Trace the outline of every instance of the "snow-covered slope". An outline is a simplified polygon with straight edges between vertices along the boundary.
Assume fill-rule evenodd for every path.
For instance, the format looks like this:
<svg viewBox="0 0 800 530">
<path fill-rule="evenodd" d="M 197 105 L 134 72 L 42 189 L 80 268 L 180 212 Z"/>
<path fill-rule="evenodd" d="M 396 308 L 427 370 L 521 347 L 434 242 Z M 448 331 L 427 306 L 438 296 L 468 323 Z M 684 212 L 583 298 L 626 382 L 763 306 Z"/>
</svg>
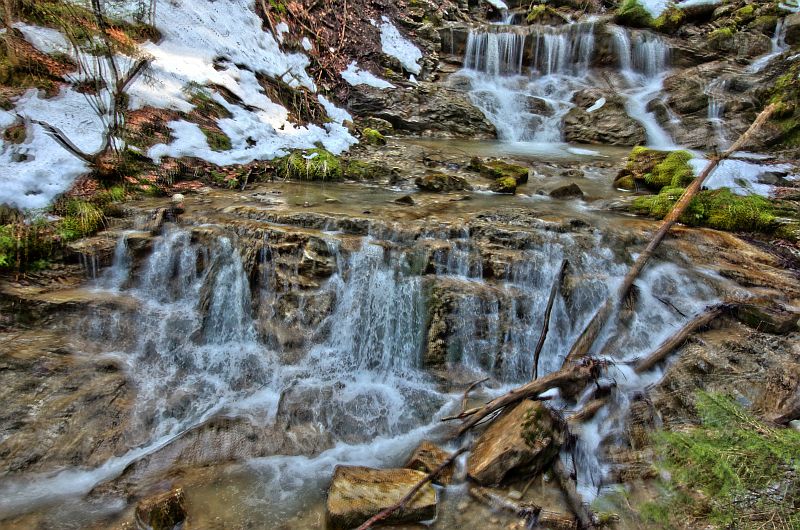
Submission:
<svg viewBox="0 0 800 530">
<path fill-rule="evenodd" d="M 317 88 L 307 69 L 310 60 L 305 54 L 284 52 L 273 35 L 262 29 L 262 22 L 256 13 L 254 0 L 157 0 L 155 25 L 164 37 L 157 43 L 147 42 L 140 49 L 153 59 L 148 74 L 137 79 L 129 89 L 131 108 L 153 107 L 188 112 L 193 108 L 185 87 L 205 85 L 212 98 L 227 109 L 233 117 L 218 120 L 219 127 L 231 140 L 232 150 L 220 152 L 211 150 L 201 129 L 196 124 L 181 120 L 168 124 L 172 132 L 170 144 L 154 145 L 148 153 L 152 158 L 192 156 L 220 165 L 229 165 L 282 156 L 292 149 L 313 147 L 317 142 L 338 155 L 356 142 L 341 122 L 349 115 L 328 100 L 319 99 L 333 121 L 322 126 L 312 125 L 299 126 L 289 122 L 287 109 L 269 99 L 259 81 L 257 74 L 281 80 L 290 85 L 316 92 Z M 42 208 L 70 187 L 75 178 L 87 171 L 87 166 L 67 153 L 37 125 L 29 123 L 27 140 L 23 145 L 0 144 L 0 202 L 21 208 Z M 18 101 L 14 110 L 0 117 L 0 129 L 22 119 L 46 121 L 64 130 L 80 147 L 91 148 L 100 146 L 102 126 L 85 97 L 66 87 L 57 98 L 45 100 L 32 91 Z M 34 46 L 47 53 L 64 52 L 68 45 L 61 33 L 51 29 L 21 26 L 23 33 Z M 389 47 L 410 71 L 418 71 L 419 50 L 410 48 L 391 23 L 385 20 Z M 216 85 L 224 87 L 241 100 L 233 104 L 225 100 L 213 89 Z M 376 84 L 380 80 L 362 71 L 360 77 Z"/>
</svg>

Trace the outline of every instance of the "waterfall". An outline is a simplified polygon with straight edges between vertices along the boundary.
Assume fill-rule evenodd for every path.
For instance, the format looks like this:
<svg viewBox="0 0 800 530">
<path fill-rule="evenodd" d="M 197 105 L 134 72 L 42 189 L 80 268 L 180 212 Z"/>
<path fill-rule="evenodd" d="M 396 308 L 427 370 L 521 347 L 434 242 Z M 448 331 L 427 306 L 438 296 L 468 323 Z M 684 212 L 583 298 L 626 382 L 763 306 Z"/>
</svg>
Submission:
<svg viewBox="0 0 800 530">
<path fill-rule="evenodd" d="M 645 31 L 637 32 L 632 39 L 627 29 L 610 25 L 615 52 L 618 56 L 620 70 L 628 85 L 623 94 L 626 98 L 626 109 L 628 114 L 642 124 L 646 131 L 648 144 L 653 147 L 667 149 L 676 147 L 670 136 L 660 125 L 653 112 L 648 111 L 648 105 L 661 95 L 668 68 L 670 51 L 669 46 L 659 37 Z"/>
<path fill-rule="evenodd" d="M 729 143 L 725 131 L 723 118 L 725 110 L 725 100 L 719 95 L 725 91 L 728 85 L 728 80 L 720 78 L 709 83 L 706 92 L 709 101 L 708 110 L 708 119 L 715 131 L 717 138 L 717 147 L 723 149 L 727 147 Z"/>
<path fill-rule="evenodd" d="M 771 61 L 790 48 L 786 43 L 787 27 L 786 28 L 785 18 L 780 18 L 777 23 L 774 34 L 771 40 L 771 52 L 753 61 L 746 71 L 749 73 L 757 73 L 764 69 Z"/>
<path fill-rule="evenodd" d="M 571 100 L 576 90 L 585 85 L 594 48 L 594 23 L 571 23 L 560 27 L 535 26 L 524 32 L 494 31 L 474 31 L 469 34 L 462 75 L 470 81 L 470 98 L 495 125 L 501 140 L 515 142 L 561 142 L 560 126 L 563 117 L 572 106 Z"/>
</svg>

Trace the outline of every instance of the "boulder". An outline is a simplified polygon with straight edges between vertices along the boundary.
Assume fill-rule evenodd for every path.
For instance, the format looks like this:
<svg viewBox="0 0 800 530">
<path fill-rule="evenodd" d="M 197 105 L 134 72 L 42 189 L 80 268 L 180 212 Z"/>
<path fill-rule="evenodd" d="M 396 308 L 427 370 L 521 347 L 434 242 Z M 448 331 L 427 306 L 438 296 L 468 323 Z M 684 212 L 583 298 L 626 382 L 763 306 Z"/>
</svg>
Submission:
<svg viewBox="0 0 800 530">
<path fill-rule="evenodd" d="M 471 159 L 468 169 L 479 172 L 481 176 L 494 179 L 511 178 L 518 184 L 523 184 L 528 182 L 530 168 L 521 165 L 499 160 L 495 160 L 485 161 L 478 157 L 475 157 Z"/>
<path fill-rule="evenodd" d="M 614 182 L 614 187 L 622 189 L 631 190 L 636 189 L 636 183 L 639 182 L 644 185 L 646 175 L 651 174 L 657 166 L 665 160 L 669 153 L 664 151 L 659 151 L 643 147 L 636 147 L 631 152 L 624 168 L 618 174 Z"/>
<path fill-rule="evenodd" d="M 580 187 L 576 183 L 571 183 L 571 184 L 559 187 L 553 190 L 549 193 L 550 197 L 557 199 L 579 198 L 584 196 L 584 194 Z"/>
<path fill-rule="evenodd" d="M 415 485 L 426 477 L 426 473 L 409 469 L 393 469 L 383 470 L 354 466 L 337 466 L 327 495 L 326 516 L 328 530 L 348 530 L 358 526 L 371 517 L 401 500 Z M 417 522 L 435 518 L 437 505 L 436 492 L 431 484 L 426 484 L 404 509 L 393 512 L 384 522 L 390 524 Z"/>
<path fill-rule="evenodd" d="M 476 442 L 468 458 L 467 471 L 471 478 L 484 485 L 493 485 L 501 483 L 511 472 L 524 470 L 532 474 L 541 473 L 558 453 L 564 438 L 550 412 L 541 402 L 526 400 L 505 412 L 488 427 Z"/>
<path fill-rule="evenodd" d="M 738 320 L 747 325 L 758 330 L 773 334 L 787 334 L 798 329 L 798 321 L 800 318 L 800 314 L 777 307 L 766 304 L 751 303 L 739 306 L 736 311 L 736 316 Z"/>
<path fill-rule="evenodd" d="M 593 88 L 581 91 L 575 97 L 576 106 L 569 111 L 563 120 L 563 128 L 565 140 L 572 142 L 592 144 L 625 145 L 631 146 L 646 142 L 646 131 L 637 121 L 628 116 L 623 99 L 616 95 Z"/>
<path fill-rule="evenodd" d="M 404 466 L 405 468 L 412 469 L 426 473 L 431 473 L 440 467 L 450 456 L 447 451 L 428 441 L 423 441 L 414 451 Z M 452 482 L 454 471 L 454 466 L 451 462 L 439 475 L 433 482 L 442 485 L 446 485 Z"/>
<path fill-rule="evenodd" d="M 800 13 L 795 13 L 785 17 L 785 23 L 786 35 L 785 39 L 787 44 L 792 45 L 800 44 Z"/>
<path fill-rule="evenodd" d="M 396 131 L 428 136 L 486 138 L 497 138 L 496 130 L 479 109 L 472 104 L 464 93 L 437 84 L 421 82 L 413 88 L 379 89 L 362 85 L 352 88 L 348 103 L 349 110 L 357 116 L 370 116 L 390 122 Z"/>
<path fill-rule="evenodd" d="M 187 515 L 186 504 L 183 491 L 180 487 L 171 491 L 141 501 L 137 504 L 135 515 L 138 525 L 155 530 L 171 530 L 186 520 Z"/>
<path fill-rule="evenodd" d="M 446 192 L 453 191 L 472 190 L 471 186 L 464 178 L 447 174 L 440 172 L 431 172 L 415 180 L 415 185 L 421 190 L 433 192 Z"/>
<path fill-rule="evenodd" d="M 490 189 L 492 192 L 504 194 L 515 194 L 517 187 L 517 182 L 513 178 L 509 177 L 504 177 L 495 180 L 490 186 Z"/>
</svg>

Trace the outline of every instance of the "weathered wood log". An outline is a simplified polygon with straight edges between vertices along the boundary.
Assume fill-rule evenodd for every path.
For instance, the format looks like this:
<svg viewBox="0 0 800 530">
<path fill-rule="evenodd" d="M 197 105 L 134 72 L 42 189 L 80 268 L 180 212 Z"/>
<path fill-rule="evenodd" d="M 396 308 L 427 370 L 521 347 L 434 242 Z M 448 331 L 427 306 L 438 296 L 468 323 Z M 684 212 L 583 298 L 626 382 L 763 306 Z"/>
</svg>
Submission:
<svg viewBox="0 0 800 530">
<path fill-rule="evenodd" d="M 633 284 L 669 231 L 684 213 L 695 196 L 700 190 L 704 182 L 723 160 L 727 159 L 742 148 L 773 114 L 777 108 L 776 104 L 771 104 L 762 111 L 744 134 L 724 153 L 711 159 L 703 170 L 686 189 L 671 211 L 666 217 L 646 248 L 638 257 L 626 275 L 620 287 L 614 296 L 609 296 L 587 325 L 565 359 L 564 365 L 570 364 L 584 357 L 588 352 L 613 313 L 618 309 L 620 304 L 627 298 Z"/>
<path fill-rule="evenodd" d="M 462 413 L 467 410 L 468 397 L 471 391 L 478 386 L 483 383 L 489 380 L 487 376 L 486 378 L 476 381 L 475 381 L 468 386 L 463 395 L 462 402 Z"/>
<path fill-rule="evenodd" d="M 583 408 L 570 415 L 567 419 L 567 423 L 576 423 L 588 421 L 592 419 L 609 401 L 609 397 L 604 397 L 589 401 Z"/>
<path fill-rule="evenodd" d="M 495 399 L 474 411 L 469 411 L 469 417 L 461 426 L 458 433 L 460 435 L 473 427 L 483 419 L 494 412 L 525 399 L 530 398 L 554 388 L 567 388 L 580 385 L 584 386 L 597 377 L 602 366 L 601 362 L 592 359 L 588 359 L 580 364 L 572 365 L 514 389 L 506 394 Z"/>
<path fill-rule="evenodd" d="M 433 480 L 455 461 L 456 458 L 468 450 L 468 447 L 463 447 L 455 452 L 438 467 L 419 482 L 402 498 L 395 504 L 385 509 L 369 519 L 357 528 L 357 530 L 366 530 L 383 520 L 387 518 L 396 511 L 403 509 L 408 502 L 418 493 L 420 489 Z"/>
<path fill-rule="evenodd" d="M 565 258 L 561 264 L 558 272 L 551 288 L 548 301 L 543 319 L 543 325 L 541 333 L 534 352 L 532 370 L 532 380 L 538 379 L 538 371 L 540 355 L 547 337 L 552 310 L 556 297 L 562 283 L 568 262 Z"/>
<path fill-rule="evenodd" d="M 666 359 L 669 354 L 679 347 L 688 339 L 689 335 L 698 329 L 706 326 L 724 312 L 726 306 L 718 305 L 709 308 L 701 314 L 689 322 L 677 333 L 665 341 L 654 351 L 646 357 L 638 361 L 635 365 L 635 373 L 640 374 L 649 371 L 656 365 Z"/>
</svg>

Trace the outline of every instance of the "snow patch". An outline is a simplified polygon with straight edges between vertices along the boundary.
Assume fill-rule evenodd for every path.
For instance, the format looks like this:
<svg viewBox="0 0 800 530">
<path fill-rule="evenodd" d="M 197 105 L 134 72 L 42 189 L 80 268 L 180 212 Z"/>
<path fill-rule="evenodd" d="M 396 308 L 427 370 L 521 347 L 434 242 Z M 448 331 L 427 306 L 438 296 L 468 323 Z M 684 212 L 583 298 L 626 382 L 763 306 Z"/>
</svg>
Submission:
<svg viewBox="0 0 800 530">
<path fill-rule="evenodd" d="M 765 196 L 769 196 L 772 190 L 772 186 L 758 181 L 765 173 L 776 172 L 781 173 L 791 171 L 793 166 L 786 164 L 762 164 L 751 161 L 736 159 L 728 159 L 723 161 L 706 180 L 703 186 L 710 189 L 729 188 L 733 192 L 739 195 L 746 195 L 755 194 Z M 700 173 L 709 162 L 703 158 L 694 158 L 689 162 L 696 175 Z"/>
<path fill-rule="evenodd" d="M 657 17 L 661 15 L 666 9 L 671 2 L 668 0 L 637 0 L 653 17 Z"/>
<path fill-rule="evenodd" d="M 307 37 L 303 37 L 301 44 L 304 50 L 308 52 L 309 50 L 310 52 L 313 47 L 313 46 L 311 42 Z"/>
<path fill-rule="evenodd" d="M 328 115 L 335 123 L 342 124 L 346 121 L 353 121 L 352 115 L 345 110 L 338 107 L 324 96 L 319 94 L 318 99 Z"/>
<path fill-rule="evenodd" d="M 355 61 L 354 61 L 349 64 L 347 69 L 340 74 L 342 78 L 352 86 L 365 85 L 380 89 L 395 88 L 395 86 L 388 82 L 376 76 L 368 71 L 360 69 Z"/>
<path fill-rule="evenodd" d="M 29 25 L 21 22 L 14 23 L 14 27 L 20 30 L 27 41 L 39 51 L 47 54 L 58 53 L 70 54 L 72 51 L 72 47 L 66 38 L 58 31 L 53 29 Z"/>
<path fill-rule="evenodd" d="M 592 106 L 587 109 L 587 113 L 592 113 L 602 108 L 607 103 L 606 98 L 602 97 L 596 101 Z"/>
<path fill-rule="evenodd" d="M 288 25 L 284 22 L 280 22 L 276 27 L 277 37 L 278 41 L 282 44 L 284 41 L 284 35 L 289 33 L 290 29 Z"/>
<path fill-rule="evenodd" d="M 404 37 L 391 22 L 386 16 L 382 17 L 383 22 L 380 27 L 381 29 L 381 40 L 383 53 L 398 59 L 403 66 L 407 71 L 417 75 L 421 73 L 421 68 L 418 62 L 423 56 L 422 52 L 411 42 Z"/>
<path fill-rule="evenodd" d="M 508 7 L 503 0 L 486 0 L 487 2 L 499 10 L 508 10 Z"/>
</svg>

